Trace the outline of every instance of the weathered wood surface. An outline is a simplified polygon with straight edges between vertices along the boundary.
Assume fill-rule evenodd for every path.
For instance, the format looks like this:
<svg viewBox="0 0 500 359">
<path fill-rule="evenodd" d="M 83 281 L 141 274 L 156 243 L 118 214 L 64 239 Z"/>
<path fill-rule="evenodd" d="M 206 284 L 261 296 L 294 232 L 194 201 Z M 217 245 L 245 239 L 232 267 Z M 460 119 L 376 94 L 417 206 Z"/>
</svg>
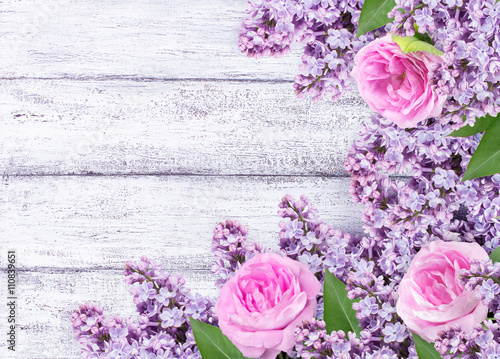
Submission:
<svg viewBox="0 0 500 359">
<path fill-rule="evenodd" d="M 19 271 L 18 359 L 75 359 L 80 356 L 78 344 L 73 340 L 69 317 L 77 305 L 91 301 L 104 306 L 109 314 L 133 315 L 134 307 L 120 271 L 125 261 L 145 255 L 162 263 L 166 269 L 184 274 L 192 290 L 215 296 L 210 274 L 211 258 L 209 251 L 214 224 L 227 218 L 238 219 L 249 227 L 249 238 L 277 248 L 277 205 L 283 194 L 308 194 L 324 220 L 345 231 L 361 235 L 360 207 L 350 203 L 349 180 L 342 168 L 348 148 L 369 112 L 359 97 L 349 96 L 334 104 L 327 100 L 314 104 L 308 99 L 296 99 L 292 86 L 302 47 L 297 45 L 290 55 L 279 59 L 249 59 L 236 47 L 240 23 L 245 17 L 246 0 L 177 1 L 153 0 L 0 0 L 0 249 L 0 297 L 6 298 L 6 250 L 17 249 Z M 13 357 L 6 349 L 5 333 L 0 335 L 0 359 Z M 6 332 L 6 305 L 0 304 L 0 334 Z"/>
<path fill-rule="evenodd" d="M 277 59 L 265 58 L 257 60 L 248 58 L 238 49 L 238 37 L 241 22 L 245 19 L 246 1 L 238 0 L 178 0 L 174 1 L 156 0 L 21 0 L 5 0 L 0 3 L 1 28 L 0 47 L 0 77 L 99 77 L 108 76 L 142 78 L 198 78 L 286 80 L 292 82 L 300 61 L 300 46 L 295 47 L 294 56 L 288 56 Z"/>
<path fill-rule="evenodd" d="M 170 269 L 209 269 L 211 262 L 210 248 L 214 225 L 227 219 L 238 219 L 249 228 L 249 239 L 277 248 L 280 217 L 277 216 L 278 204 L 283 196 L 291 191 L 296 198 L 303 193 L 309 196 L 320 212 L 325 221 L 345 231 L 359 233 L 360 208 L 351 206 L 348 191 L 349 179 L 310 177 L 250 177 L 232 176 L 228 177 L 178 176 L 102 176 L 68 177 L 39 176 L 4 178 L 1 189 L 0 216 L 4 225 L 2 236 L 3 243 L 18 250 L 19 264 L 23 269 L 50 268 L 87 269 L 92 268 L 113 269 L 121 268 L 125 261 L 145 255 L 158 258 Z"/>
<path fill-rule="evenodd" d="M 121 270 L 73 270 L 69 269 L 61 270 L 38 269 L 34 271 L 24 271 L 19 274 L 19 281 L 23 284 L 20 288 L 20 296 L 22 300 L 22 305 L 19 309 L 20 330 L 18 330 L 18 349 L 17 356 L 12 356 L 6 352 L 5 347 L 0 347 L 2 358 L 31 359 L 64 359 L 81 358 L 79 345 L 73 337 L 70 319 L 71 313 L 81 304 L 93 303 L 102 306 L 106 316 L 136 317 L 130 287 L 124 282 Z M 214 297 L 218 295 L 209 272 L 190 270 L 182 272 L 192 292 Z M 2 304 L 2 315 L 4 310 Z"/>
<path fill-rule="evenodd" d="M 92 301 L 106 308 L 109 314 L 132 315 L 134 310 L 129 292 L 123 281 L 120 270 L 127 260 L 136 260 L 145 255 L 157 261 L 167 270 L 185 275 L 191 289 L 213 296 L 217 295 L 210 272 L 212 257 L 210 247 L 213 228 L 216 223 L 227 218 L 240 219 L 249 229 L 248 239 L 277 249 L 279 243 L 277 205 L 283 195 L 290 192 L 294 195 L 307 194 L 319 210 L 325 221 L 344 231 L 359 234 L 360 228 L 360 206 L 351 206 L 348 193 L 348 179 L 312 177 L 171 176 L 36 176 L 4 178 L 1 187 L 0 207 L 2 255 L 9 249 L 16 249 L 20 272 L 18 289 L 20 306 L 18 311 L 19 331 L 18 358 L 78 358 L 78 344 L 73 340 L 69 319 L 72 312 L 78 305 Z"/>
<path fill-rule="evenodd" d="M 294 175 L 343 175 L 345 158 L 349 147 L 359 131 L 361 121 L 369 116 L 368 109 L 358 96 L 347 96 L 336 103 L 326 100 L 314 103 L 309 99 L 296 99 L 290 84 L 242 82 L 184 81 L 164 82 L 41 80 L 0 81 L 0 98 L 2 118 L 2 130 L 0 134 L 0 168 L 6 174 L 131 174 Z"/>
</svg>

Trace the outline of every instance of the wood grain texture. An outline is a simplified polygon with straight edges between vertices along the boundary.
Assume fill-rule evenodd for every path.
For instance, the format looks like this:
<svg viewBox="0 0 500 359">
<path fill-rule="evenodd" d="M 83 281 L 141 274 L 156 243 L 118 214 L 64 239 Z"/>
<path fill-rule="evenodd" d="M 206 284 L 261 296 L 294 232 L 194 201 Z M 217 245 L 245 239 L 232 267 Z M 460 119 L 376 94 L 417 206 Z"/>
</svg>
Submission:
<svg viewBox="0 0 500 359">
<path fill-rule="evenodd" d="M 257 60 L 248 58 L 237 49 L 240 24 L 245 18 L 246 0 L 179 0 L 175 1 L 155 0 L 20 0 L 8 0 L 0 2 L 1 26 L 0 35 L 0 77 L 101 77 L 105 76 L 132 77 L 176 78 L 265 79 L 293 81 L 300 62 L 301 46 L 297 46 L 293 54 L 279 59 L 267 58 Z"/>
<path fill-rule="evenodd" d="M 308 195 L 325 221 L 346 232 L 361 236 L 361 207 L 350 202 L 349 180 L 343 168 L 347 151 L 370 111 L 356 94 L 335 103 L 325 100 L 318 103 L 296 98 L 291 87 L 300 62 L 301 45 L 295 45 L 291 54 L 282 58 L 252 59 L 238 51 L 239 26 L 244 19 L 247 0 L 68 0 L 0 0 L 0 239 L 0 297 L 6 298 L 6 250 L 17 249 L 19 271 L 18 341 L 16 359 L 79 359 L 79 345 L 73 338 L 69 316 L 78 305 L 91 301 L 103 306 L 108 314 L 133 315 L 135 309 L 121 273 L 124 262 L 146 255 L 162 264 L 165 269 L 183 274 L 194 292 L 217 296 L 210 273 L 211 262 L 210 245 L 214 225 L 227 218 L 238 219 L 249 228 L 248 238 L 277 249 L 278 227 L 277 205 L 284 194 Z M 6 349 L 5 334 L 0 335 L 0 359 L 13 357 Z M 0 333 L 6 332 L 6 305 L 0 305 Z"/>
<path fill-rule="evenodd" d="M 18 343 L 15 355 L 6 350 L 5 335 L 2 330 L 2 339 L 0 343 L 0 354 L 2 359 L 12 358 L 21 359 L 74 359 L 81 358 L 79 343 L 74 339 L 70 318 L 72 313 L 81 304 L 92 303 L 102 306 L 106 316 L 136 317 L 129 285 L 125 284 L 121 270 L 73 270 L 69 269 L 61 271 L 38 269 L 34 271 L 23 271 L 19 273 L 19 296 L 17 317 L 18 321 L 17 334 Z M 191 292 L 213 297 L 217 295 L 212 277 L 208 271 L 182 271 Z M 0 312 L 2 322 L 6 317 L 6 305 L 0 305 Z M 2 283 L 5 273 L 1 273 Z"/>
<path fill-rule="evenodd" d="M 0 82 L 0 114 L 2 121 L 0 136 L 0 168 L 3 173 L 12 175 L 83 174 L 89 173 L 108 174 L 147 174 L 274 175 L 345 175 L 344 162 L 349 148 L 356 137 L 363 121 L 369 118 L 369 110 L 357 95 L 352 95 L 334 103 L 328 100 L 312 103 L 311 99 L 296 99 L 290 84 L 242 82 L 186 81 L 164 82 L 110 81 L 36 80 L 4 81 Z"/>
<path fill-rule="evenodd" d="M 337 228 L 356 234 L 361 233 L 360 208 L 349 203 L 348 179 L 312 177 L 178 176 L 29 176 L 4 178 L 0 188 L 0 216 L 2 223 L 0 234 L 0 250 L 2 254 L 0 278 L 2 283 L 6 282 L 4 255 L 8 249 L 16 249 L 20 271 L 18 281 L 18 347 L 17 358 L 30 359 L 79 358 L 78 343 L 73 339 L 69 316 L 77 306 L 91 301 L 103 306 L 108 314 L 133 315 L 134 309 L 128 287 L 123 282 L 121 269 L 126 261 L 145 255 L 162 264 L 164 269 L 184 275 L 193 291 L 212 296 L 217 295 L 210 272 L 212 257 L 210 253 L 211 235 L 215 224 L 227 218 L 240 219 L 249 229 L 248 239 L 277 249 L 279 218 L 276 213 L 279 200 L 286 192 L 297 196 L 301 193 L 307 193 L 320 212 L 323 219 Z M 0 351 L 7 358 L 11 357 L 1 342 Z M 6 318 L 5 308 L 1 305 L 0 318 Z M 1 285 L 0 295 L 5 298 L 5 286 Z"/>
<path fill-rule="evenodd" d="M 3 227 L 0 233 L 0 242 L 4 248 L 15 248 L 18 252 L 20 268 L 34 270 L 39 268 L 90 269 L 121 269 L 125 261 L 145 255 L 159 258 L 170 270 L 211 269 L 210 248 L 214 225 L 227 219 L 238 219 L 249 228 L 249 240 L 258 241 L 277 250 L 280 218 L 277 215 L 278 203 L 287 192 L 297 197 L 305 193 L 320 211 L 321 218 L 344 231 L 357 234 L 361 232 L 361 206 L 352 206 L 348 192 L 349 179 L 311 177 L 267 177 L 137 176 L 114 176 L 104 177 L 89 176 L 85 177 L 18 177 L 4 178 L 1 188 L 0 211 Z"/>
</svg>

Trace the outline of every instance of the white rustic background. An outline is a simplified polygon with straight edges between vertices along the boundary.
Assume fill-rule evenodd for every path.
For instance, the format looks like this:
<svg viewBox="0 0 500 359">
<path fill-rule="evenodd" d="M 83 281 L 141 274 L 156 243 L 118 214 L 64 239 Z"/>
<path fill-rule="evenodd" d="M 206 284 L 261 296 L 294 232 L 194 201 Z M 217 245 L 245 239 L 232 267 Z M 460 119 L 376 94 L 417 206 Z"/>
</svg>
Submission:
<svg viewBox="0 0 500 359">
<path fill-rule="evenodd" d="M 355 138 L 361 122 L 369 116 L 368 110 L 357 96 L 348 96 L 335 103 L 325 100 L 318 103 L 295 97 L 292 85 L 299 63 L 301 46 L 296 46 L 291 55 L 278 59 L 251 59 L 240 53 L 237 42 L 240 23 L 245 17 L 246 0 L 0 0 L 0 239 L 1 296 L 0 307 L 0 358 L 47 359 L 80 357 L 78 344 L 74 341 L 69 317 L 79 304 L 94 302 L 103 306 L 107 314 L 135 315 L 129 288 L 123 283 L 122 270 L 125 261 L 147 255 L 169 270 L 182 273 L 193 290 L 216 297 L 211 274 L 210 244 L 214 224 L 227 218 L 238 219 L 249 227 L 249 238 L 277 248 L 277 205 L 284 194 L 307 194 L 318 207 L 324 219 L 344 231 L 361 234 L 360 207 L 350 203 L 349 178 L 342 168 L 349 145 Z M 17 250 L 19 268 L 16 357 L 6 350 L 6 262 L 8 249 Z"/>
</svg>

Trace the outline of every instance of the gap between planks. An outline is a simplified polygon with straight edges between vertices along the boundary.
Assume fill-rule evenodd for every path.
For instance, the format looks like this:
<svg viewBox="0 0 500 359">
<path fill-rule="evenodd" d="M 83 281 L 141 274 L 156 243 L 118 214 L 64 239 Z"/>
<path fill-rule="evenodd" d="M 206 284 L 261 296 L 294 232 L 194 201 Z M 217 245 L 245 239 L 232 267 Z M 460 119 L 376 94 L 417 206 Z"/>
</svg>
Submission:
<svg viewBox="0 0 500 359">
<path fill-rule="evenodd" d="M 14 77 L 0 77 L 0 81 L 21 81 L 25 80 L 27 81 L 31 80 L 52 81 L 64 80 L 71 81 L 94 81 L 98 82 L 113 81 L 123 81 L 146 82 L 203 82 L 226 83 L 254 83 L 277 84 L 293 84 L 294 81 L 287 79 L 267 79 L 263 78 L 251 79 L 221 78 L 175 78 L 153 77 L 136 76 L 126 75 L 104 75 L 102 76 L 68 76 L 46 77 L 30 77 L 26 76 Z"/>
</svg>

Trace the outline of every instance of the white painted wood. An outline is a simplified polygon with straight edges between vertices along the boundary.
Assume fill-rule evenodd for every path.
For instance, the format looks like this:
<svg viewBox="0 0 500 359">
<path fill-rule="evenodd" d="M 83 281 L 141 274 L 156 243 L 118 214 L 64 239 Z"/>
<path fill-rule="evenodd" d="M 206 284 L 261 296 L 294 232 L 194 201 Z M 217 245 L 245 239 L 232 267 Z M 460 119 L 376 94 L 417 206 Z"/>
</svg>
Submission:
<svg viewBox="0 0 500 359">
<path fill-rule="evenodd" d="M 129 285 L 125 284 L 121 270 L 88 270 L 84 271 L 62 270 L 57 271 L 39 269 L 35 271 L 19 272 L 19 290 L 20 296 L 17 320 L 19 324 L 17 336 L 18 340 L 17 351 L 14 355 L 5 349 L 5 334 L 2 329 L 0 348 L 0 354 L 2 359 L 14 358 L 19 359 L 73 359 L 81 358 L 79 343 L 74 340 L 70 318 L 74 310 L 78 308 L 79 304 L 93 303 L 102 306 L 106 316 L 136 317 L 135 306 L 132 301 Z M 199 293 L 213 297 L 217 295 L 211 275 L 206 271 L 188 271 L 183 273 L 192 293 Z M 0 311 L 2 322 L 6 321 L 3 299 Z"/>
<path fill-rule="evenodd" d="M 326 221 L 347 232 L 361 234 L 360 207 L 351 203 L 343 165 L 347 150 L 370 111 L 356 94 L 334 103 L 327 100 L 316 103 L 295 97 L 292 85 L 300 60 L 301 46 L 296 46 L 291 55 L 278 59 L 251 59 L 240 53 L 237 44 L 240 25 L 245 17 L 246 0 L 4 0 L 0 2 L 0 172 L 3 176 L 0 185 L 0 298 L 6 298 L 6 249 L 18 251 L 19 279 L 18 338 L 17 359 L 72 359 L 80 357 L 78 344 L 73 340 L 69 316 L 78 305 L 92 301 L 104 306 L 108 314 L 133 315 L 134 307 L 120 271 L 125 261 L 146 255 L 162 263 L 166 269 L 184 274 L 193 290 L 216 296 L 209 271 L 211 266 L 210 245 L 214 224 L 227 218 L 240 219 L 249 229 L 249 238 L 277 248 L 278 221 L 277 205 L 283 194 L 308 194 Z M 6 305 L 0 303 L 0 333 L 6 332 Z M 0 358 L 9 358 L 4 335 L 0 335 Z"/>
<path fill-rule="evenodd" d="M 170 82 L 37 80 L 19 80 L 14 81 L 0 81 L 1 126 L 0 137 L 0 169 L 6 174 L 80 174 L 90 173 L 113 174 L 173 174 L 192 173 L 196 174 L 309 175 L 345 175 L 344 164 L 348 149 L 358 133 L 362 122 L 369 118 L 369 109 L 356 94 L 333 103 L 329 99 L 314 104 L 310 99 L 296 99 L 290 84 L 239 82 L 188 81 Z"/>
<path fill-rule="evenodd" d="M 268 58 L 257 60 L 248 58 L 237 48 L 240 25 L 245 18 L 246 0 L 178 0 L 174 1 L 158 0 L 5 0 L 0 3 L 1 26 L 0 31 L 0 77 L 82 77 L 120 76 L 166 78 L 278 79 L 292 81 L 300 61 L 301 46 L 297 46 L 293 55 L 277 59 Z"/>
<path fill-rule="evenodd" d="M 1 186 L 0 213 L 3 227 L 0 233 L 0 242 L 3 246 L 15 248 L 19 253 L 19 266 L 24 269 L 49 268 L 82 269 L 120 269 L 125 261 L 145 255 L 159 258 L 168 269 L 210 269 L 212 258 L 210 251 L 211 241 L 214 225 L 227 219 L 240 219 L 249 229 L 249 238 L 277 249 L 280 218 L 277 216 L 278 204 L 285 194 L 290 193 L 298 198 L 301 193 L 308 195 L 320 211 L 323 219 L 346 232 L 361 233 L 360 207 L 351 205 L 348 191 L 349 179 L 310 177 L 241 177 L 163 176 L 12 177 L 4 179 Z"/>
<path fill-rule="evenodd" d="M 0 217 L 2 221 L 0 240 L 2 283 L 6 282 L 4 257 L 7 249 L 16 249 L 20 271 L 18 290 L 18 359 L 79 358 L 78 344 L 73 340 L 69 316 L 77 306 L 91 301 L 103 306 L 109 314 L 133 315 L 134 307 L 120 270 L 127 260 L 137 260 L 143 254 L 161 263 L 164 269 L 184 275 L 193 291 L 212 296 L 217 295 L 210 272 L 212 257 L 210 253 L 211 236 L 216 223 L 227 218 L 240 219 L 249 229 L 248 240 L 255 240 L 277 249 L 278 244 L 279 218 L 276 213 L 279 200 L 286 192 L 297 196 L 305 192 L 317 207 L 326 221 L 345 231 L 360 233 L 360 207 L 350 205 L 347 178 L 296 177 L 188 176 L 36 176 L 4 178 L 0 188 Z M 2 341 L 0 351 L 10 358 Z M 5 298 L 5 285 L 1 284 L 0 295 Z M 1 306 L 0 317 L 5 318 L 5 307 Z"/>
</svg>

